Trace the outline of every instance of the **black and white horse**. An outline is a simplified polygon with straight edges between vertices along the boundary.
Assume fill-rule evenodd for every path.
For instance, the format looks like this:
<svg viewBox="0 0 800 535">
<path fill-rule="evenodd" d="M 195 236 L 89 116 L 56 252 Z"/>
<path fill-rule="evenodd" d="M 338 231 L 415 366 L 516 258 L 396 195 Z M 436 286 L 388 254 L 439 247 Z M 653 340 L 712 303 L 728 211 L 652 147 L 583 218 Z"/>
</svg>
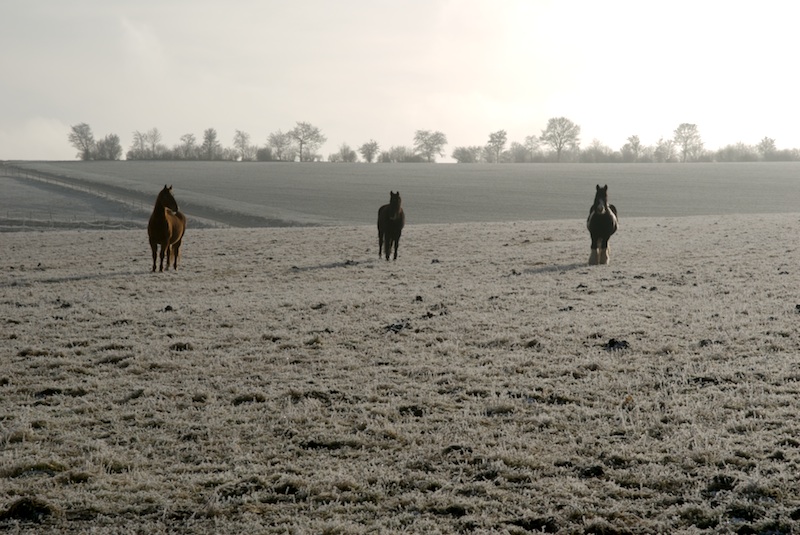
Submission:
<svg viewBox="0 0 800 535">
<path fill-rule="evenodd" d="M 608 244 L 609 238 L 618 230 L 618 224 L 617 211 L 615 206 L 608 203 L 608 186 L 601 187 L 597 184 L 595 199 L 588 216 L 587 221 L 587 227 L 590 233 L 592 242 L 591 247 L 591 252 L 588 265 L 609 264 L 609 249 Z"/>
</svg>

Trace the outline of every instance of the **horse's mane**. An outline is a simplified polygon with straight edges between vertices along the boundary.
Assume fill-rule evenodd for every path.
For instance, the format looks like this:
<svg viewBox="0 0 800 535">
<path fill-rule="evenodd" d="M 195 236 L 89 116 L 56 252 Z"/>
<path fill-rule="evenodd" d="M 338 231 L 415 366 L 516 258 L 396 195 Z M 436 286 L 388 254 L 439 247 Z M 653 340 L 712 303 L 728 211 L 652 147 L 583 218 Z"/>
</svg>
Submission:
<svg viewBox="0 0 800 535">
<path fill-rule="evenodd" d="M 403 212 L 402 205 L 402 200 L 400 196 L 399 191 L 396 193 L 392 191 L 389 204 L 382 206 L 379 213 L 388 219 L 394 220 L 402 216 Z"/>
</svg>

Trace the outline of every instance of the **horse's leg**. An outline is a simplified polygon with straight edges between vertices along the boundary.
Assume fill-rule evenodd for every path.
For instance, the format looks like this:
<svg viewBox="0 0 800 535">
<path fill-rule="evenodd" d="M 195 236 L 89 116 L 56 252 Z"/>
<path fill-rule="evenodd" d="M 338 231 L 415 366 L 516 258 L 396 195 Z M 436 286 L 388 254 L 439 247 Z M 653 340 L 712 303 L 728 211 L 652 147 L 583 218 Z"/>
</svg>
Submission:
<svg viewBox="0 0 800 535">
<path fill-rule="evenodd" d="M 169 271 L 170 267 L 172 254 L 173 250 L 173 246 L 168 239 L 166 246 L 166 251 L 165 258 L 166 260 L 165 271 Z"/>
<path fill-rule="evenodd" d="M 393 259 L 395 260 L 397 259 L 398 249 L 399 245 L 400 235 L 398 235 L 394 240 L 394 252 Z"/>
<path fill-rule="evenodd" d="M 156 270 L 156 262 L 157 256 L 158 244 L 153 241 L 150 241 L 151 251 L 152 251 L 153 263 L 152 271 L 155 272 Z"/>
<path fill-rule="evenodd" d="M 384 234 L 379 227 L 378 235 L 379 241 L 379 258 L 381 258 L 382 254 L 384 238 Z"/>
<path fill-rule="evenodd" d="M 174 258 L 173 262 L 173 267 L 176 271 L 177 270 L 177 266 L 178 260 L 180 253 L 180 249 L 182 241 L 182 239 L 179 239 L 173 246 L 173 254 Z"/>
<path fill-rule="evenodd" d="M 168 242 L 162 242 L 161 245 L 160 254 L 160 258 L 159 271 L 162 272 L 164 271 L 164 259 L 166 252 L 167 248 L 169 247 Z"/>
<path fill-rule="evenodd" d="M 599 253 L 598 263 L 604 265 L 609 264 L 609 254 L 610 252 L 608 246 L 608 238 L 604 238 L 602 241 L 602 244 L 600 248 Z"/>
<path fill-rule="evenodd" d="M 598 240 L 593 234 L 592 236 L 591 252 L 589 259 L 589 265 L 598 265 Z"/>
</svg>

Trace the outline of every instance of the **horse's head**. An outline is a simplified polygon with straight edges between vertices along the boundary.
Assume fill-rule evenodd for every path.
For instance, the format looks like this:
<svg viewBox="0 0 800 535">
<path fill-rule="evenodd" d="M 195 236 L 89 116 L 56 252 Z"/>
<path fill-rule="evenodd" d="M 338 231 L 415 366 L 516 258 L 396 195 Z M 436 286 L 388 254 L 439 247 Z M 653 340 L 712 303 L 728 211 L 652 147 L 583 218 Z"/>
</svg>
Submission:
<svg viewBox="0 0 800 535">
<path fill-rule="evenodd" d="M 608 187 L 609 186 L 605 185 L 601 188 L 598 183 L 596 187 L 596 193 L 594 203 L 594 211 L 597 213 L 605 213 L 608 208 Z"/>
<path fill-rule="evenodd" d="M 159 194 L 157 200 L 158 203 L 174 212 L 178 212 L 178 207 L 177 203 L 172 194 L 172 186 L 165 185 Z"/>
<path fill-rule="evenodd" d="M 399 191 L 397 192 L 390 191 L 390 213 L 393 220 L 397 216 L 401 209 L 401 199 Z"/>
</svg>

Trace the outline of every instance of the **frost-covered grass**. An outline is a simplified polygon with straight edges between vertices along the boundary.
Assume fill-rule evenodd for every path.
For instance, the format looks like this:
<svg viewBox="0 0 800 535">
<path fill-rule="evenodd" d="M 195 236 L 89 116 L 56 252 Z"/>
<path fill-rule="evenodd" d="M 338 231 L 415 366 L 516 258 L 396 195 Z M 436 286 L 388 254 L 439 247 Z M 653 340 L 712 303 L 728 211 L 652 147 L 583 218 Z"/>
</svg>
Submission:
<svg viewBox="0 0 800 535">
<path fill-rule="evenodd" d="M 145 231 L 76 231 L 3 234 L 0 273 L 0 526 L 5 532 L 74 533 L 622 533 L 791 533 L 800 515 L 799 349 L 800 217 L 794 214 L 626 220 L 612 242 L 611 266 L 587 267 L 589 238 L 580 220 L 489 224 L 410 225 L 404 233 L 396 263 L 377 259 L 377 232 L 372 226 L 235 230 L 188 230 L 180 271 L 152 275 Z"/>
</svg>

